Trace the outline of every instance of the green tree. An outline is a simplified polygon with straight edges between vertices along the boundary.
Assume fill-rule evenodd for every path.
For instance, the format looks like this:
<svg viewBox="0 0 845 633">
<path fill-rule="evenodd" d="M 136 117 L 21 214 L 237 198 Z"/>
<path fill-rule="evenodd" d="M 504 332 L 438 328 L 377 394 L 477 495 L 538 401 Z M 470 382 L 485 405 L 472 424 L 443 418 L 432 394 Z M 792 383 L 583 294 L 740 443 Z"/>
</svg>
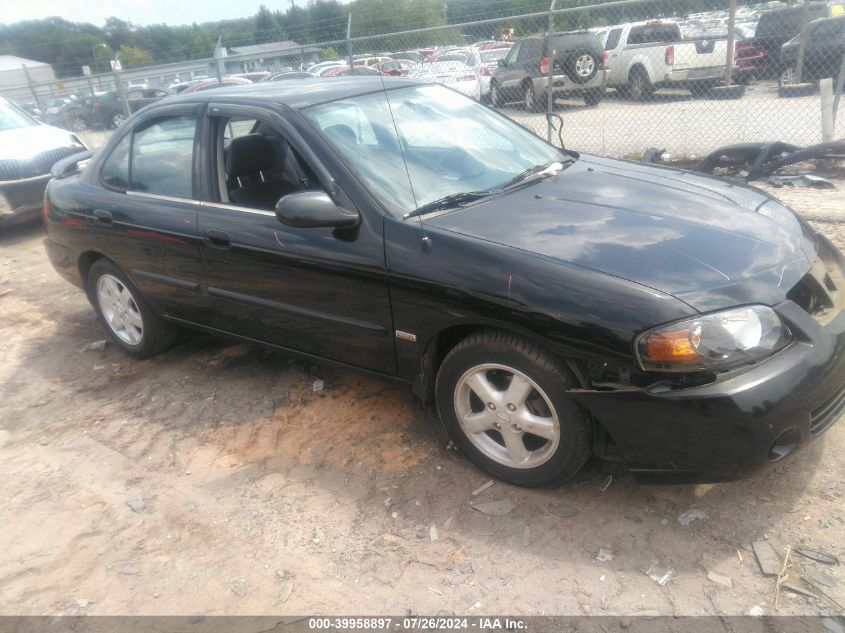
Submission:
<svg viewBox="0 0 845 633">
<path fill-rule="evenodd" d="M 279 39 L 280 31 L 276 16 L 265 5 L 261 5 L 254 19 L 255 24 L 254 35 L 254 39 L 255 43 L 263 43 L 275 41 Z"/>
<path fill-rule="evenodd" d="M 152 65 L 154 60 L 151 54 L 146 50 L 133 46 L 124 44 L 118 49 L 117 57 L 124 68 L 134 68 Z"/>
</svg>

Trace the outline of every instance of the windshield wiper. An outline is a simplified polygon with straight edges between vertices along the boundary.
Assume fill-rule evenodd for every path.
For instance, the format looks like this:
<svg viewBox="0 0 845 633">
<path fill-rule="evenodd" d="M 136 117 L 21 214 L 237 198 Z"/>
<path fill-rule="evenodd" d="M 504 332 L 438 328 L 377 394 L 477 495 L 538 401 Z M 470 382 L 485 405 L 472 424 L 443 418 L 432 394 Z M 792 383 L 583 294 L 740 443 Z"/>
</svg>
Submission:
<svg viewBox="0 0 845 633">
<path fill-rule="evenodd" d="M 569 163 L 574 162 L 574 159 L 568 158 L 543 165 L 536 165 L 522 172 L 500 187 L 499 190 L 504 191 L 519 185 L 525 184 L 532 181 L 548 177 L 555 175 L 564 168 L 563 160 Z"/>
<path fill-rule="evenodd" d="M 426 204 L 404 215 L 403 219 L 420 216 L 432 212 L 445 209 L 456 208 L 464 204 L 475 201 L 493 194 L 495 191 L 467 191 L 449 195 Z"/>
</svg>

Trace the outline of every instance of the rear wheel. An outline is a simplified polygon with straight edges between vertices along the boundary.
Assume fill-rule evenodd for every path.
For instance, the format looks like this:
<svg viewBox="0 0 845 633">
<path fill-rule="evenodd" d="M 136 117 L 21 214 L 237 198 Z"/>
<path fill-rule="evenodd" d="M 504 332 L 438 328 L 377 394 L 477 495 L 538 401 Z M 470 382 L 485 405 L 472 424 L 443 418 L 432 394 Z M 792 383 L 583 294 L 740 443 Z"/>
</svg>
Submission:
<svg viewBox="0 0 845 633">
<path fill-rule="evenodd" d="M 638 68 L 631 71 L 627 88 L 627 92 L 631 99 L 638 101 L 644 101 L 650 99 L 654 91 L 654 88 L 649 79 L 645 71 Z"/>
<path fill-rule="evenodd" d="M 146 358 L 161 352 L 172 344 L 174 337 L 174 329 L 155 314 L 139 291 L 112 262 L 106 259 L 100 259 L 92 265 L 88 275 L 87 290 L 101 323 L 113 341 L 131 357 Z"/>
<path fill-rule="evenodd" d="M 543 101 L 534 89 L 533 82 L 526 82 L 523 87 L 523 100 L 526 111 L 531 112 L 537 112 L 541 110 Z"/>
<path fill-rule="evenodd" d="M 436 382 L 436 394 L 438 411 L 455 444 L 481 469 L 496 477 L 517 485 L 538 485 L 574 475 L 592 454 L 592 429 L 589 417 L 566 392 L 577 385 L 572 373 L 556 358 L 531 341 L 502 331 L 486 330 L 472 335 L 453 348 L 441 365 Z"/>
<path fill-rule="evenodd" d="M 112 127 L 117 128 L 127 119 L 126 115 L 122 112 L 117 112 L 112 115 L 111 122 Z"/>
</svg>

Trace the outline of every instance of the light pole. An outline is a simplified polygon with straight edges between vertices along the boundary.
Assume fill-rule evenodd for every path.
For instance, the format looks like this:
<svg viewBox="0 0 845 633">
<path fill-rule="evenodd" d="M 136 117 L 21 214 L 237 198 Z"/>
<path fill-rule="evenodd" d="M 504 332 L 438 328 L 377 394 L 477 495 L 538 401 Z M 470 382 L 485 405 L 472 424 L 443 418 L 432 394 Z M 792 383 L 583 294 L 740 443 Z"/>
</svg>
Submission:
<svg viewBox="0 0 845 633">
<path fill-rule="evenodd" d="M 109 48 L 107 44 L 101 42 L 92 46 L 92 51 L 93 67 L 95 72 L 98 72 L 96 57 L 96 49 L 99 47 Z"/>
</svg>

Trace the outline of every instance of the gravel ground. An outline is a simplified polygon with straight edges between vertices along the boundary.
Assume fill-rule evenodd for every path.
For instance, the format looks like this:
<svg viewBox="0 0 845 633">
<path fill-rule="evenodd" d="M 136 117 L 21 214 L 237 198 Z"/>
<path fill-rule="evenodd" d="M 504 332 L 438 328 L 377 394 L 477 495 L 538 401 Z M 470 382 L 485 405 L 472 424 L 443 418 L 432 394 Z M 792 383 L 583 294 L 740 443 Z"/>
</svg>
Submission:
<svg viewBox="0 0 845 633">
<path fill-rule="evenodd" d="M 173 350 L 147 361 L 130 360 L 111 345 L 100 351 L 86 349 L 104 336 L 84 295 L 54 274 L 43 251 L 39 225 L 0 234 L 0 337 L 0 473 L 4 490 L 0 511 L 0 602 L 3 614 L 297 614 L 309 613 L 600 614 L 744 614 L 757 605 L 770 614 L 774 581 L 761 575 L 749 545 L 765 539 L 779 552 L 799 543 L 845 556 L 845 425 L 837 424 L 823 438 L 777 468 L 746 481 L 714 486 L 639 488 L 622 469 L 595 460 L 573 481 L 554 489 L 524 490 L 499 482 L 473 496 L 488 479 L 452 450 L 433 412 L 416 405 L 408 391 L 378 379 L 301 364 L 274 352 L 188 333 Z M 779 194 L 845 249 L 845 203 L 841 181 L 836 191 L 778 190 Z M 785 593 L 777 614 L 816 614 L 832 608 L 821 601 Z M 504 516 L 489 516 L 471 508 L 472 502 L 510 500 L 514 509 Z M 828 592 L 845 603 L 845 572 L 841 566 L 824 570 L 839 583 Z M 656 563 L 676 573 L 663 587 L 644 573 Z M 794 558 L 790 575 L 821 568 L 808 560 Z M 699 518 L 684 526 L 679 520 L 691 509 Z M 731 588 L 707 577 L 712 573 L 730 579 Z"/>
</svg>

